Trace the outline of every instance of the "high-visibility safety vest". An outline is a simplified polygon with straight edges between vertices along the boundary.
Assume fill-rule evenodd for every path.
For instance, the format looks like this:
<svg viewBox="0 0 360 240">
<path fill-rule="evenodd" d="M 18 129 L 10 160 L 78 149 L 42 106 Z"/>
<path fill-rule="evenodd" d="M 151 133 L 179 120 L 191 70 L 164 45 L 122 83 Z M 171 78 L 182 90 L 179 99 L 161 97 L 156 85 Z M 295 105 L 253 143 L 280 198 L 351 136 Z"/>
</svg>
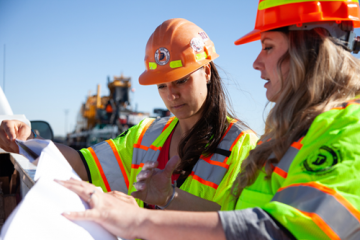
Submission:
<svg viewBox="0 0 360 240">
<path fill-rule="evenodd" d="M 104 141 L 81 151 L 87 163 L 90 173 L 91 181 L 94 185 L 102 187 L 105 192 L 114 191 L 120 191 L 129 194 L 137 190 L 132 186 L 136 181 L 136 177 L 141 170 L 146 161 L 156 161 L 163 145 L 179 120 L 173 117 L 155 119 L 145 119 L 137 125 L 131 128 L 125 133 L 118 136 L 117 138 Z M 236 120 L 232 120 L 229 126 L 225 132 L 221 141 L 218 146 L 219 152 L 207 157 L 201 156 L 195 165 L 190 176 L 189 175 L 180 188 L 194 195 L 217 203 L 222 206 L 222 210 L 233 210 L 237 201 L 231 196 L 231 186 L 239 171 L 242 160 L 248 156 L 249 151 L 255 147 L 257 139 L 256 135 L 251 131 L 242 131 L 240 125 Z M 143 207 L 143 201 L 137 200 L 139 205 Z"/>
<path fill-rule="evenodd" d="M 266 180 L 264 171 L 260 171 L 259 175 L 253 184 L 245 188 L 239 198 L 235 209 L 259 207 L 266 211 L 294 235 L 298 239 L 360 239 L 360 102 L 360 98 L 347 102 L 341 106 L 321 114 L 316 117 L 306 135 L 298 141 L 293 143 L 274 169 L 270 180 Z"/>
</svg>

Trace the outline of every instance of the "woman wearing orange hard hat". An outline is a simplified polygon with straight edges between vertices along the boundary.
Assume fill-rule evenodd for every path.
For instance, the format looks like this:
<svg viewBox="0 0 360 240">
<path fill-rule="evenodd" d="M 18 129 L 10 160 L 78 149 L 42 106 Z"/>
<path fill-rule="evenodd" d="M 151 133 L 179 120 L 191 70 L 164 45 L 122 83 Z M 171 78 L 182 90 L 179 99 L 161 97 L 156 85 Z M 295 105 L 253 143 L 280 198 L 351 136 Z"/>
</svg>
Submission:
<svg viewBox="0 0 360 240">
<path fill-rule="evenodd" d="M 139 79 L 141 85 L 157 85 L 158 91 L 166 106 L 175 116 L 155 119 L 151 118 L 145 119 L 140 123 L 114 139 L 110 139 L 78 152 L 68 147 L 58 144 L 60 150 L 82 179 L 101 187 L 104 192 L 119 191 L 136 197 L 139 205 L 148 208 L 207 211 L 234 209 L 237 199 L 231 196 L 231 187 L 240 169 L 241 162 L 256 145 L 257 136 L 240 121 L 234 118 L 227 111 L 226 97 L 218 71 L 212 61 L 218 57 L 213 43 L 205 31 L 193 23 L 184 19 L 171 19 L 158 26 L 147 42 L 145 56 L 146 69 Z M 16 121 L 5 121 L 2 125 L 0 140 L 1 147 L 10 151 L 9 147 L 11 130 L 16 137 L 33 137 L 28 127 L 20 127 Z"/>
<path fill-rule="evenodd" d="M 106 199 L 118 204 L 113 214 L 104 226 L 115 234 L 128 238 L 139 237 L 147 239 L 301 239 L 360 239 L 360 97 L 360 61 L 350 54 L 360 51 L 360 39 L 355 37 L 353 30 L 360 25 L 359 4 L 357 0 L 325 0 L 321 1 L 301 0 L 260 0 L 255 29 L 235 42 L 238 45 L 261 39 L 261 50 L 253 65 L 255 69 L 261 71 L 261 78 L 265 80 L 266 96 L 274 105 L 266 120 L 266 129 L 257 146 L 242 163 L 242 170 L 233 186 L 234 194 L 239 197 L 234 211 L 212 213 L 164 212 L 153 213 L 130 204 L 120 198 L 113 198 L 100 193 L 92 201 L 92 209 L 85 212 L 65 214 L 69 219 L 94 219 L 100 223 L 103 218 L 97 218 L 99 211 L 109 212 L 101 200 Z M 75 180 L 62 183 L 86 199 L 94 187 L 89 184 L 81 188 Z M 121 218 L 115 217 L 116 213 L 121 214 Z"/>
</svg>

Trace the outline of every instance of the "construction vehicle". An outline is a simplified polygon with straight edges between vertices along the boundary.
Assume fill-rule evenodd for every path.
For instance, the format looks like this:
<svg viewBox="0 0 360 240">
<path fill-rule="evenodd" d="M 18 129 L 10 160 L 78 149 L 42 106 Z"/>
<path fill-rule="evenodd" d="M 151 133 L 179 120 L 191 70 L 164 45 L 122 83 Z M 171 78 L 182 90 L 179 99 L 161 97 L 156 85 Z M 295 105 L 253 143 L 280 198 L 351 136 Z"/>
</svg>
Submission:
<svg viewBox="0 0 360 240">
<path fill-rule="evenodd" d="M 76 149 L 79 149 L 91 146 L 107 139 L 114 138 L 131 127 L 137 124 L 145 118 L 149 117 L 150 113 L 139 112 L 133 111 L 131 107 L 129 95 L 131 90 L 131 78 L 122 75 L 119 77 L 115 76 L 112 82 L 108 76 L 108 82 L 107 86 L 110 91 L 110 95 L 100 97 L 100 84 L 97 88 L 97 95 L 88 95 L 86 102 L 82 105 L 78 115 L 75 129 L 73 133 L 68 134 L 68 145 Z"/>
</svg>

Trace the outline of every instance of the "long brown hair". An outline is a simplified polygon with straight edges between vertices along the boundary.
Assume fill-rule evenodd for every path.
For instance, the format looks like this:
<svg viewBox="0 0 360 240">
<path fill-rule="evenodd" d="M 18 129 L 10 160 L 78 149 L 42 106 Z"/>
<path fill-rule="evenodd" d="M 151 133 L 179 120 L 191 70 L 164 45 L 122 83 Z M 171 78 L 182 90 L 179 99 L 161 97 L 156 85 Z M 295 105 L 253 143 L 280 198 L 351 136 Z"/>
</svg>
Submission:
<svg viewBox="0 0 360 240">
<path fill-rule="evenodd" d="M 227 116 L 234 118 L 231 108 L 226 102 L 228 98 L 225 92 L 221 78 L 214 63 L 210 61 L 211 69 L 211 77 L 210 82 L 207 86 L 207 96 L 202 108 L 202 115 L 200 119 L 180 142 L 178 147 L 178 151 L 181 162 L 178 167 L 176 172 L 179 172 L 184 177 L 188 176 L 197 162 L 201 154 L 206 155 L 210 155 L 215 152 L 216 149 L 221 140 L 223 134 L 229 125 L 230 122 L 227 120 Z"/>
<path fill-rule="evenodd" d="M 271 110 L 266 120 L 265 133 L 260 139 L 263 143 L 250 152 L 249 157 L 242 162 L 242 169 L 235 182 L 233 188 L 233 194 L 239 196 L 245 187 L 253 184 L 258 175 L 259 171 L 265 166 L 267 177 L 269 180 L 272 172 L 271 163 L 278 163 L 292 143 L 300 138 L 309 128 L 316 116 L 336 106 L 342 102 L 355 97 L 360 91 L 360 61 L 353 56 L 340 45 L 337 40 L 329 37 L 327 31 L 319 28 L 308 31 L 290 31 L 284 34 L 288 35 L 289 49 L 279 61 L 277 67 L 277 71 L 280 77 L 281 85 L 281 89 L 277 95 L 278 101 Z M 284 61 L 289 61 L 290 67 L 286 80 L 281 78 L 281 66 Z M 276 155 L 274 158 L 267 160 L 272 152 Z"/>
</svg>

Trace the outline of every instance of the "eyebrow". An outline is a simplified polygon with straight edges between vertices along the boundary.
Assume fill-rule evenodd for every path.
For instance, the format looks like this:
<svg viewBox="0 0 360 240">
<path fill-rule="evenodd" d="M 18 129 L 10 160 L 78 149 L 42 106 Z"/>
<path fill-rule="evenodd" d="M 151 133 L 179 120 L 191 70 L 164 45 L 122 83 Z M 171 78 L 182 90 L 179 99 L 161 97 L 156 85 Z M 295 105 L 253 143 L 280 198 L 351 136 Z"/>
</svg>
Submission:
<svg viewBox="0 0 360 240">
<path fill-rule="evenodd" d="M 265 40 L 272 40 L 272 39 L 267 37 L 261 40 L 262 45 L 263 44 Z"/>
</svg>

